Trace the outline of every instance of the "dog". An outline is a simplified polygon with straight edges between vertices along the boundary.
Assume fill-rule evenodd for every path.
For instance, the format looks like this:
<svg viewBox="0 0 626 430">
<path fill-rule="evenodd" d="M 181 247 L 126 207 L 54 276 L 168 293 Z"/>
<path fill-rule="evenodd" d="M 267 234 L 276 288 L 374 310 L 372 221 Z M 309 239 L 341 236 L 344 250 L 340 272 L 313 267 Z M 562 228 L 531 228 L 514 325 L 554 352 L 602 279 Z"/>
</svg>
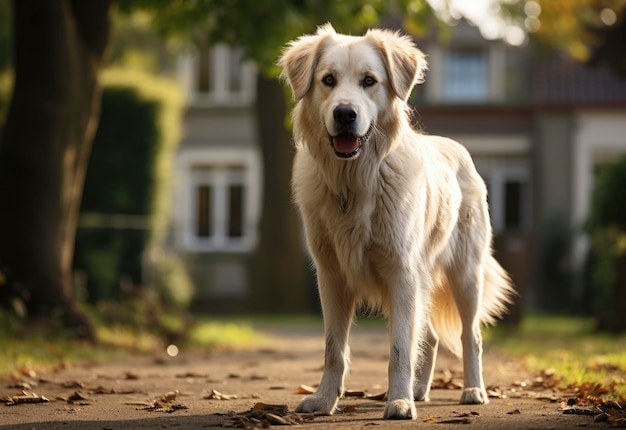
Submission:
<svg viewBox="0 0 626 430">
<path fill-rule="evenodd" d="M 491 323 L 504 312 L 513 292 L 508 276 L 493 257 L 491 247 L 492 234 L 484 183 L 465 148 L 451 139 L 422 134 L 413 129 L 408 99 L 415 84 L 420 83 L 427 67 L 425 56 L 408 36 L 382 29 L 371 29 L 363 36 L 340 35 L 327 23 L 311 35 L 304 35 L 288 43 L 277 62 L 296 102 L 292 112 L 295 153 L 293 164 L 292 192 L 304 224 L 306 241 L 316 269 L 325 333 L 325 365 L 318 391 L 302 400 L 295 411 L 332 414 L 344 389 L 343 381 L 349 365 L 348 336 L 357 305 L 382 311 L 390 327 L 390 350 L 387 401 L 384 412 L 385 419 L 416 419 L 415 400 L 428 401 L 439 341 L 464 360 L 464 387 L 460 401 L 463 405 L 488 403 L 482 373 L 482 350 L 481 323 Z"/>
</svg>

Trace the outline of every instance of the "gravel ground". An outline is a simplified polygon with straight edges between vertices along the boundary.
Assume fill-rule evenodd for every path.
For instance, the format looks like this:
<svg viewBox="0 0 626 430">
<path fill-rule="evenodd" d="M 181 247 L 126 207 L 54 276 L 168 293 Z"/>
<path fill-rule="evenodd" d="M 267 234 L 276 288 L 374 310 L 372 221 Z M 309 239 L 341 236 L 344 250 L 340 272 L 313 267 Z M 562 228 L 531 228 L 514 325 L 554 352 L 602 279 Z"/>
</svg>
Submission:
<svg viewBox="0 0 626 430">
<path fill-rule="evenodd" d="M 385 404 L 375 396 L 385 391 L 387 382 L 388 337 L 384 329 L 355 327 L 351 336 L 352 366 L 346 385 L 350 395 L 340 401 L 341 412 L 331 416 L 296 415 L 292 412 L 307 389 L 301 385 L 314 386 L 319 382 L 323 361 L 323 338 L 319 329 L 290 329 L 272 332 L 272 342 L 258 349 L 243 351 L 225 351 L 205 353 L 180 351 L 177 356 L 144 357 L 62 369 L 49 374 L 24 376 L 18 379 L 1 381 L 0 394 L 7 404 L 13 399 L 19 403 L 12 406 L 0 405 L 0 429 L 66 430 L 83 429 L 108 430 L 141 429 L 210 429 L 236 426 L 254 428 L 254 417 L 262 418 L 257 428 L 261 428 L 264 418 L 276 428 L 282 420 L 301 429 L 402 429 L 429 428 L 445 430 L 465 425 L 482 429 L 569 429 L 581 426 L 607 428 L 607 423 L 595 422 L 593 415 L 565 414 L 567 394 L 550 389 L 549 376 L 528 375 L 517 363 L 504 361 L 494 353 L 485 352 L 485 380 L 493 397 L 488 405 L 458 405 L 461 390 L 457 387 L 461 369 L 460 360 L 447 354 L 440 354 L 431 402 L 417 404 L 418 418 L 414 421 L 385 421 L 381 419 Z M 37 399 L 44 397 L 50 401 L 43 403 L 27 403 L 18 394 L 33 395 Z"/>
</svg>

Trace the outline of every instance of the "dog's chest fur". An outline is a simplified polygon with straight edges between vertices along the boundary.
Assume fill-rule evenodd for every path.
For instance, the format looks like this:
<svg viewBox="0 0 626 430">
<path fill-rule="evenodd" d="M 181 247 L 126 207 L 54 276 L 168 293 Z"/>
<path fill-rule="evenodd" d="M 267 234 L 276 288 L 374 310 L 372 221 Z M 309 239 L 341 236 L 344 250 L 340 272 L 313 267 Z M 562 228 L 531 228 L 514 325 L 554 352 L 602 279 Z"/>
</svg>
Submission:
<svg viewBox="0 0 626 430">
<path fill-rule="evenodd" d="M 369 301 L 379 302 L 384 299 L 386 286 L 384 282 L 389 280 L 389 272 L 395 271 L 392 267 L 382 267 L 382 261 L 388 266 L 390 261 L 406 261 L 406 257 L 397 254 L 411 252 L 408 244 L 411 239 L 408 232 L 415 204 L 409 204 L 410 199 L 408 194 L 398 195 L 397 187 L 388 186 L 387 180 L 397 181 L 397 173 L 384 168 L 376 172 L 357 172 L 346 169 L 342 172 L 334 172 L 335 176 L 331 178 L 317 175 L 304 180 L 313 180 L 316 184 L 308 189 L 317 189 L 314 195 L 309 194 L 306 203 L 300 202 L 304 217 L 313 227 L 307 229 L 309 245 L 317 260 L 325 260 L 328 264 L 335 265 L 344 277 L 347 286 L 359 291 Z M 397 226 L 402 226 L 406 231 L 400 231 Z M 298 178 L 293 182 L 297 189 Z M 391 179 L 385 175 L 395 175 Z"/>
</svg>

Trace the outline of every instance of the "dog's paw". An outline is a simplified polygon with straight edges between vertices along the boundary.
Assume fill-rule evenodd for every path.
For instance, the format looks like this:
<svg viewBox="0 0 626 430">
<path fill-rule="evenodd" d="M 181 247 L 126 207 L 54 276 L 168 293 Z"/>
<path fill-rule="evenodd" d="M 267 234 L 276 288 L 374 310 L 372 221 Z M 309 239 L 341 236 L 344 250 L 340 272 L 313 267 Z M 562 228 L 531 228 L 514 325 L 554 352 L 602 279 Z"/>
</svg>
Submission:
<svg viewBox="0 0 626 430">
<path fill-rule="evenodd" d="M 339 398 L 333 400 L 322 396 L 311 395 L 304 398 L 298 405 L 295 410 L 295 412 L 300 413 L 318 413 L 331 415 L 335 410 Z"/>
<path fill-rule="evenodd" d="M 414 403 L 412 399 L 395 399 L 397 400 L 388 401 L 386 405 L 383 417 L 385 419 L 417 419 L 417 414 L 416 409 Z"/>
<path fill-rule="evenodd" d="M 480 388 L 476 387 L 471 387 L 469 388 L 465 388 L 462 393 L 460 401 L 461 404 L 485 404 L 489 403 L 488 397 L 485 391 Z"/>
</svg>

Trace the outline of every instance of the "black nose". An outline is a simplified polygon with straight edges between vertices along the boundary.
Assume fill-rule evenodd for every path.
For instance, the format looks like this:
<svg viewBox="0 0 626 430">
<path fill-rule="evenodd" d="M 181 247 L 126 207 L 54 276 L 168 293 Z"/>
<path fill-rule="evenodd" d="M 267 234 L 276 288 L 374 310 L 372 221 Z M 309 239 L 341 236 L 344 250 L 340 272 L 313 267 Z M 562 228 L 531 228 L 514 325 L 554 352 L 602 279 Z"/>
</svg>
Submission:
<svg viewBox="0 0 626 430">
<path fill-rule="evenodd" d="M 355 121 L 357 117 L 357 113 L 354 107 L 350 104 L 340 104 L 334 108 L 333 113 L 334 120 L 339 124 L 344 125 L 344 126 L 349 125 Z"/>
</svg>

